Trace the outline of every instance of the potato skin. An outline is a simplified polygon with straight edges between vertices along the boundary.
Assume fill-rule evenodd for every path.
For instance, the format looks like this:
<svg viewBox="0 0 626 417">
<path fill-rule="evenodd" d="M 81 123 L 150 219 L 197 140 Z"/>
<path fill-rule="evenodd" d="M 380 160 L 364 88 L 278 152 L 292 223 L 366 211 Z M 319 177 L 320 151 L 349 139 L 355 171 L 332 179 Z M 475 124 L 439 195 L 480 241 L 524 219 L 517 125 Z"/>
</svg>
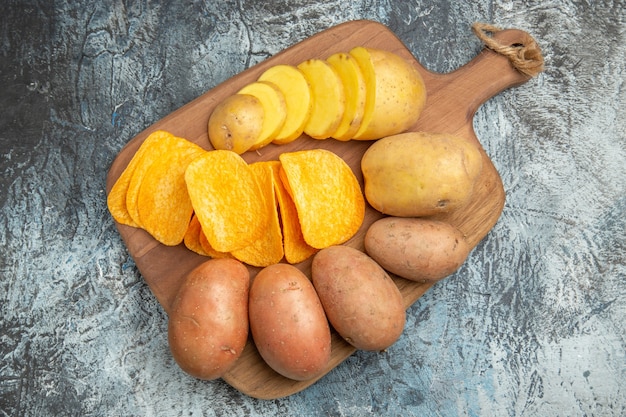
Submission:
<svg viewBox="0 0 626 417">
<path fill-rule="evenodd" d="M 257 274 L 251 285 L 249 303 L 250 329 L 259 353 L 269 366 L 281 375 L 294 380 L 303 381 L 315 378 L 323 374 L 330 360 L 331 346 L 330 328 L 321 303 L 313 286 L 307 276 L 294 266 L 281 263 L 266 267 Z"/>
<path fill-rule="evenodd" d="M 439 133 L 411 132 L 386 137 L 377 141 L 364 154 L 361 163 L 361 167 L 364 179 L 364 190 L 366 198 L 372 207 L 384 214 L 400 217 L 424 217 L 453 212 L 465 206 L 472 196 L 474 185 L 482 171 L 483 163 L 481 151 L 477 146 L 457 136 Z"/>
<path fill-rule="evenodd" d="M 369 227 L 364 240 L 366 252 L 384 268 L 388 271 L 401 277 L 414 281 L 422 282 L 439 280 L 452 274 L 464 263 L 471 249 L 462 233 L 455 227 L 447 223 L 430 219 L 386 217 L 375 222 Z"/>
<path fill-rule="evenodd" d="M 426 88 L 422 77 L 418 70 L 408 61 L 396 54 L 384 50 L 366 47 L 355 47 L 349 52 L 359 63 L 364 75 L 368 89 L 374 90 L 374 94 L 367 93 L 366 105 L 365 116 L 359 129 L 353 137 L 357 140 L 373 140 L 405 131 L 415 124 L 425 106 L 427 95 Z M 371 104 L 367 103 L 369 99 Z"/>
<path fill-rule="evenodd" d="M 265 115 L 262 105 L 258 98 L 247 94 L 235 94 L 229 96 L 216 106 L 210 116 L 208 123 L 208 133 L 211 143 L 215 149 L 230 150 L 239 154 L 242 154 L 252 147 L 259 139 L 262 125 Z"/>
<path fill-rule="evenodd" d="M 381 351 L 395 343 L 402 333 L 406 319 L 406 313 L 402 296 L 397 286 L 384 269 L 366 254 L 354 248 L 346 246 L 332 246 L 322 250 L 315 255 L 312 264 L 312 280 L 330 322 L 336 331 L 349 343 L 358 349 L 370 351 Z"/>
<path fill-rule="evenodd" d="M 169 345 L 174 359 L 183 370 L 196 378 L 210 380 L 218 378 L 228 371 L 240 356 L 247 342 L 249 325 L 248 320 L 248 299 L 250 280 L 249 270 L 240 262 L 229 258 L 211 259 L 200 265 L 189 273 L 176 296 L 169 313 L 168 332 Z"/>
</svg>

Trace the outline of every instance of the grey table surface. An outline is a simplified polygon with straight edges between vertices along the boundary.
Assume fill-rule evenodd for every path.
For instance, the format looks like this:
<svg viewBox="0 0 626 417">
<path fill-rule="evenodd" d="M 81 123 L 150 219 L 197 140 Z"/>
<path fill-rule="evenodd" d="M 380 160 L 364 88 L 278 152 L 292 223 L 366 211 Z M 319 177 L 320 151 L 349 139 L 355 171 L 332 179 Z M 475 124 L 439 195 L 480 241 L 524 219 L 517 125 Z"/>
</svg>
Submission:
<svg viewBox="0 0 626 417">
<path fill-rule="evenodd" d="M 626 3 L 622 1 L 479 1 L 469 2 L 353 0 L 240 1 L 44 1 L 8 0 L 0 14 L 0 413 L 4 416 L 293 416 L 626 416 L 626 102 Z M 399 341 L 384 353 L 357 352 L 312 387 L 286 398 L 268 401 L 252 399 L 221 381 L 198 381 L 181 372 L 170 356 L 166 334 L 167 318 L 137 270 L 115 228 L 105 204 L 105 178 L 113 158 L 135 134 L 226 79 L 309 36 L 341 22 L 366 18 L 388 25 L 426 68 L 439 72 L 452 71 L 472 59 L 483 47 L 469 29 L 475 20 L 528 31 L 542 47 L 546 71 L 522 86 L 504 91 L 481 106 L 473 122 L 478 137 L 501 175 L 508 198 L 500 220 L 457 273 L 437 284 L 408 310 L 406 329 Z"/>
</svg>

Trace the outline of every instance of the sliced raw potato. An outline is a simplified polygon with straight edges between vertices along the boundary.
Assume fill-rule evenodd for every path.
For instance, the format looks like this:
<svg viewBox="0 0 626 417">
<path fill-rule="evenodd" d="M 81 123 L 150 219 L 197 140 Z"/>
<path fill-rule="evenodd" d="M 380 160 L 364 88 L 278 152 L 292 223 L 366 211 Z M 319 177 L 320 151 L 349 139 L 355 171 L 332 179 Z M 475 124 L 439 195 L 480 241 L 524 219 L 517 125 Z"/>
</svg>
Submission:
<svg viewBox="0 0 626 417">
<path fill-rule="evenodd" d="M 350 140 L 357 132 L 361 125 L 365 110 L 367 89 L 365 79 L 356 59 L 347 53 L 340 52 L 330 56 L 327 61 L 335 70 L 340 77 L 344 88 L 345 106 L 343 117 L 337 129 L 332 135 L 333 138 L 344 141 Z"/>
<path fill-rule="evenodd" d="M 185 171 L 190 162 L 206 152 L 203 148 L 187 140 L 173 136 L 166 141 L 169 145 L 163 153 L 151 153 L 154 157 L 154 161 L 149 164 L 147 155 L 144 156 L 144 165 L 149 165 L 149 169 L 145 172 L 138 191 L 136 206 L 139 224 L 159 242 L 168 246 L 173 246 L 181 243 L 187 230 L 193 211 L 185 182 Z"/>
<path fill-rule="evenodd" d="M 245 152 L 262 139 L 261 138 L 263 123 L 265 116 L 264 108 L 260 100 L 255 96 L 248 94 L 235 94 L 228 97 L 214 108 L 209 119 L 208 126 L 208 135 L 212 145 L 215 149 L 228 150 L 241 154 Z"/>
<path fill-rule="evenodd" d="M 364 199 L 357 179 L 349 166 L 337 155 L 327 150 L 321 149 L 315 149 L 281 154 L 280 159 L 282 166 L 281 174 L 285 181 L 295 204 L 304 240 L 312 247 L 320 249 L 330 246 L 344 243 L 356 233 L 363 222 L 365 207 Z"/>
<path fill-rule="evenodd" d="M 273 140 L 274 144 L 286 144 L 298 138 L 303 132 L 311 110 L 311 94 L 309 85 L 303 73 L 295 66 L 280 64 L 269 68 L 259 77 L 258 81 L 269 81 L 279 88 L 285 98 L 287 112 L 285 121 L 282 128 Z"/>
<path fill-rule="evenodd" d="M 258 141 L 253 144 L 249 149 L 254 150 L 258 149 L 271 143 L 283 127 L 287 114 L 287 107 L 285 98 L 282 92 L 274 83 L 266 81 L 257 81 L 244 86 L 237 94 L 248 94 L 258 98 L 262 105 L 264 112 L 264 117 L 261 130 Z"/>
<path fill-rule="evenodd" d="M 214 150 L 205 153 L 190 163 L 187 168 L 185 175 L 185 179 L 192 204 L 210 246 L 218 252 L 230 252 L 246 247 L 262 236 L 267 226 L 263 221 L 263 217 L 258 215 L 265 209 L 264 198 L 255 175 L 248 164 L 236 152 L 221 150 Z"/>
<path fill-rule="evenodd" d="M 424 82 L 416 68 L 403 58 L 390 52 L 366 47 L 356 47 L 349 52 L 357 61 L 364 75 L 367 87 L 366 107 L 363 120 L 359 131 L 355 134 L 354 139 L 365 140 L 377 139 L 402 132 L 413 126 L 417 121 L 426 102 L 426 91 Z"/>
<path fill-rule="evenodd" d="M 312 104 L 311 113 L 307 122 L 304 128 L 304 132 L 309 136 L 316 139 L 328 139 L 337 129 L 342 120 L 345 106 L 345 99 L 342 81 L 336 71 L 326 61 L 318 59 L 310 59 L 298 65 L 298 69 L 304 74 L 310 86 L 312 97 Z"/>
<path fill-rule="evenodd" d="M 255 215 L 265 218 L 264 222 L 267 224 L 267 228 L 261 237 L 245 248 L 233 251 L 232 254 L 235 258 L 249 265 L 260 267 L 265 267 L 280 262 L 284 255 L 283 248 L 283 241 L 277 203 L 275 194 L 274 165 L 280 165 L 279 161 L 262 161 L 251 164 L 250 167 L 259 182 L 263 197 L 264 209 Z"/>
<path fill-rule="evenodd" d="M 128 211 L 127 204 L 127 195 L 129 191 L 131 180 L 136 169 L 141 164 L 145 154 L 158 153 L 167 147 L 167 140 L 174 135 L 165 131 L 160 130 L 152 133 L 144 140 L 125 169 L 115 183 L 112 188 L 107 197 L 107 204 L 112 217 L 119 223 L 134 227 L 139 227 L 139 224 L 133 219 Z M 136 183 L 138 189 L 140 183 Z"/>
</svg>

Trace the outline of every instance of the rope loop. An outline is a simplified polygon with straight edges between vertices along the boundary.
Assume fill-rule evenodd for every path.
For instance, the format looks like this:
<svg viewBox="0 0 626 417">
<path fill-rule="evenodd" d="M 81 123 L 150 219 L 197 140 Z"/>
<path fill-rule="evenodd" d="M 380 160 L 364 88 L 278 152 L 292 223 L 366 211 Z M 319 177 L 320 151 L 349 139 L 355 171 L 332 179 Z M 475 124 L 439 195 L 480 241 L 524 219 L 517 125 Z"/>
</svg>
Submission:
<svg viewBox="0 0 626 417">
<path fill-rule="evenodd" d="M 534 39 L 525 32 L 522 42 L 509 45 L 503 45 L 489 35 L 504 30 L 492 25 L 478 22 L 472 25 L 472 29 L 474 33 L 485 45 L 488 48 L 499 54 L 506 56 L 517 70 L 526 75 L 532 77 L 536 76 L 543 71 L 544 60 L 540 48 Z"/>
</svg>

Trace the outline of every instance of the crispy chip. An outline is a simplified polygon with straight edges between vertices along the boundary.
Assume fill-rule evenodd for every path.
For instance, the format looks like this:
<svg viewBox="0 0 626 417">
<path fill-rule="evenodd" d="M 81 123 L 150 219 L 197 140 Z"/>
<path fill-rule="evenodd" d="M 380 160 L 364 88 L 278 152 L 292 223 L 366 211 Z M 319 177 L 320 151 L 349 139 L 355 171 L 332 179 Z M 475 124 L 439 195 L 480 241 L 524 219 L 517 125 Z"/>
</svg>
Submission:
<svg viewBox="0 0 626 417">
<path fill-rule="evenodd" d="M 263 267 L 278 263 L 283 257 L 283 241 L 275 193 L 274 178 L 274 167 L 280 167 L 280 161 L 263 161 L 251 164 L 250 167 L 259 182 L 262 191 L 264 203 L 264 210 L 258 213 L 258 216 L 265 216 L 267 227 L 262 237 L 243 249 L 233 251 L 232 254 L 235 258 L 252 266 Z"/>
<path fill-rule="evenodd" d="M 200 241 L 201 226 L 195 214 L 193 214 L 184 237 L 183 241 L 186 247 L 190 250 L 196 253 L 204 256 L 208 256 L 208 254 L 203 248 Z"/>
<path fill-rule="evenodd" d="M 349 166 L 337 155 L 327 150 L 321 149 L 314 149 L 281 154 L 280 158 L 284 175 L 296 207 L 304 239 L 310 246 L 320 249 L 333 245 L 344 243 L 356 233 L 363 222 L 365 209 L 364 198 L 359 183 Z"/>
<path fill-rule="evenodd" d="M 273 166 L 275 182 L 275 189 L 282 225 L 284 252 L 285 260 L 292 265 L 304 261 L 316 253 L 318 249 L 314 248 L 307 243 L 302 235 L 300 224 L 296 208 L 289 191 L 286 187 L 285 181 L 282 180 L 280 173 L 282 170 L 280 163 Z"/>
<path fill-rule="evenodd" d="M 185 174 L 185 179 L 193 207 L 208 241 L 211 247 L 220 252 L 230 252 L 248 246 L 261 237 L 265 231 L 266 225 L 264 221 L 264 217 L 257 215 L 265 209 L 261 190 L 253 172 L 248 164 L 235 152 L 223 150 L 213 150 L 205 153 L 190 163 Z"/>
<path fill-rule="evenodd" d="M 126 206 L 128 213 L 132 219 L 138 226 L 143 228 L 140 218 L 138 202 L 140 189 L 145 178 L 152 165 L 176 147 L 180 143 L 185 140 L 174 136 L 173 134 L 163 131 L 156 131 L 145 140 L 152 139 L 145 150 L 140 156 L 134 169 L 130 180 L 126 194 Z"/>
<path fill-rule="evenodd" d="M 172 136 L 167 142 L 166 153 L 156 154 L 153 161 L 143 176 L 137 196 L 136 206 L 138 219 L 138 223 L 158 241 L 164 245 L 173 246 L 182 242 L 193 212 L 184 177 L 186 168 L 192 160 L 206 152 L 199 146 L 187 140 Z M 149 156 L 145 154 L 144 161 Z M 133 180 L 135 175 L 140 171 L 136 170 Z"/>
<path fill-rule="evenodd" d="M 231 254 L 227 252 L 221 252 L 214 249 L 210 244 L 207 239 L 206 235 L 200 226 L 199 230 L 198 239 L 203 251 L 212 258 L 232 258 Z"/>
<path fill-rule="evenodd" d="M 169 132 L 159 130 L 152 133 L 144 140 L 125 169 L 115 183 L 107 196 L 107 204 L 112 217 L 119 223 L 135 227 L 140 227 L 130 215 L 127 209 L 127 196 L 131 180 L 137 166 L 139 165 L 145 154 L 150 153 L 163 146 L 164 139 L 172 136 Z"/>
</svg>

